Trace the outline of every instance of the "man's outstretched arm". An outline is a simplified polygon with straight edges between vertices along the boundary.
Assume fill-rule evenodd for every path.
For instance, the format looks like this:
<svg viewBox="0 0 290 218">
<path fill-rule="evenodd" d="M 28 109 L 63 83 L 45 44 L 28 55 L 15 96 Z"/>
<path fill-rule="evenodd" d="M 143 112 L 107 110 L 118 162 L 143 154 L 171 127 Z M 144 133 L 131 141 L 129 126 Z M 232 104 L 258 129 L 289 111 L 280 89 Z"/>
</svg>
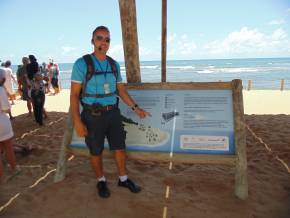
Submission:
<svg viewBox="0 0 290 218">
<path fill-rule="evenodd" d="M 141 118 L 145 118 L 146 116 L 150 116 L 152 115 L 148 112 L 144 110 L 138 106 L 136 107 L 137 104 L 132 98 L 127 91 L 127 90 L 124 84 L 122 83 L 117 83 L 117 85 L 118 93 L 121 98 L 128 106 L 132 108 L 137 115 Z"/>
</svg>

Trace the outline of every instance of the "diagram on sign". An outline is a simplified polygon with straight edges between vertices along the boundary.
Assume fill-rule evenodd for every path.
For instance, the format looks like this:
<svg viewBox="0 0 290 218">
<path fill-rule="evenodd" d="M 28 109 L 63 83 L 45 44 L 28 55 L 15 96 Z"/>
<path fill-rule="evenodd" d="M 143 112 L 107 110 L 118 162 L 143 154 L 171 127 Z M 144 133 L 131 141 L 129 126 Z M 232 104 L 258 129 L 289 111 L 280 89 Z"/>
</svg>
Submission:
<svg viewBox="0 0 290 218">
<path fill-rule="evenodd" d="M 138 145 L 150 147 L 154 147 L 163 145 L 167 143 L 170 138 L 170 134 L 167 132 L 158 128 L 155 128 L 151 126 L 146 126 L 146 125 L 135 122 L 131 119 L 127 118 L 123 116 L 123 120 L 124 128 L 127 133 L 126 138 L 126 143 L 132 145 Z"/>
</svg>

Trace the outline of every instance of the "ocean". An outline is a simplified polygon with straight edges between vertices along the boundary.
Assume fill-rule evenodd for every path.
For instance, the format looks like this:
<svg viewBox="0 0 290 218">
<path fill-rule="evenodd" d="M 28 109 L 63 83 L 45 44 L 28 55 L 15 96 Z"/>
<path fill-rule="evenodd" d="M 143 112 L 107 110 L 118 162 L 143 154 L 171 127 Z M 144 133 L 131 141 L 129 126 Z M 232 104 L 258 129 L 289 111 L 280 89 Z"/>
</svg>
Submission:
<svg viewBox="0 0 290 218">
<path fill-rule="evenodd" d="M 252 80 L 252 89 L 259 90 L 276 90 L 280 89 L 280 83 L 283 78 L 285 81 L 285 89 L 290 89 L 290 58 L 252 58 L 250 59 L 219 59 L 197 60 L 171 60 L 167 61 L 167 82 L 206 82 L 229 81 L 236 79 L 241 79 L 243 82 L 243 87 L 247 89 L 248 80 Z M 141 77 L 142 82 L 161 82 L 161 61 L 140 61 Z M 70 79 L 73 63 L 59 63 L 60 73 L 59 79 L 61 83 L 62 88 L 66 89 L 70 89 Z M 126 80 L 125 66 L 124 62 L 119 62 L 121 67 L 121 74 L 125 82 Z M 13 66 L 14 70 L 15 73 L 16 66 Z"/>
</svg>

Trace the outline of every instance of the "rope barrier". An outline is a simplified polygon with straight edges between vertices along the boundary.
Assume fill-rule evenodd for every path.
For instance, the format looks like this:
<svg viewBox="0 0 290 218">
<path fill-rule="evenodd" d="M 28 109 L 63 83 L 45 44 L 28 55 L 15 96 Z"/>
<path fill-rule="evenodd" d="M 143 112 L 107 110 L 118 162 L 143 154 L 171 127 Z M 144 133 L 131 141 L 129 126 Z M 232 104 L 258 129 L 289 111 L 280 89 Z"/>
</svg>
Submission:
<svg viewBox="0 0 290 218">
<path fill-rule="evenodd" d="M 285 167 L 286 170 L 289 174 L 290 172 L 290 171 L 289 167 L 284 160 L 279 157 L 278 155 L 274 155 L 272 150 L 270 146 L 262 140 L 263 139 L 259 137 L 248 125 L 244 123 L 245 126 L 255 139 L 262 144 L 263 144 L 266 149 L 275 159 L 281 163 L 283 167 Z"/>
</svg>

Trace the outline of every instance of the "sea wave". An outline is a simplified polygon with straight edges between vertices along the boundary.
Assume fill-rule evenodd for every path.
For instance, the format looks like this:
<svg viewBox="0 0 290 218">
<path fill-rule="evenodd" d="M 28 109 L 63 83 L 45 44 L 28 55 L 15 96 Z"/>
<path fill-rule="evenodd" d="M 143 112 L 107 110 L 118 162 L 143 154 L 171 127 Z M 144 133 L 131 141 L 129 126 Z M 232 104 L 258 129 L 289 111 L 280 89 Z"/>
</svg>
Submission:
<svg viewBox="0 0 290 218">
<path fill-rule="evenodd" d="M 143 69 L 158 69 L 159 67 L 159 65 L 141 65 L 140 68 Z M 122 69 L 120 70 L 126 70 L 126 67 L 124 66 L 119 67 Z"/>
<path fill-rule="evenodd" d="M 159 65 L 141 65 L 140 68 L 143 69 L 158 69 L 159 67 Z"/>
<path fill-rule="evenodd" d="M 260 70 L 257 68 L 243 68 L 245 67 L 239 68 L 215 68 L 211 66 L 206 69 L 201 70 L 197 70 L 196 72 L 201 74 L 218 73 L 232 73 L 249 72 L 257 72 Z"/>
<path fill-rule="evenodd" d="M 195 69 L 195 66 L 167 66 L 167 69 L 175 69 L 184 70 L 188 70 Z"/>
</svg>

